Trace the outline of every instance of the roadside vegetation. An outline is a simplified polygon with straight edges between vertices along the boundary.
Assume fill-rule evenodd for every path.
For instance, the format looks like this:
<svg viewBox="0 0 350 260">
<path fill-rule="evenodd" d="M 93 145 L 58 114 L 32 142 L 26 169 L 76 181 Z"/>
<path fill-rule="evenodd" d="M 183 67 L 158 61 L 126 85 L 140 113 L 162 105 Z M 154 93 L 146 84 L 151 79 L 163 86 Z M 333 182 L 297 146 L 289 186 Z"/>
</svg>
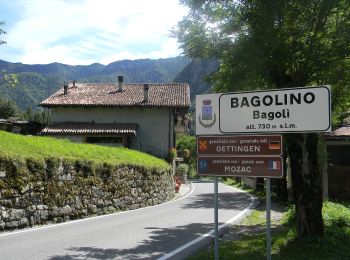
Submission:
<svg viewBox="0 0 350 260">
<path fill-rule="evenodd" d="M 97 163 L 107 163 L 113 165 L 130 165 L 144 167 L 149 169 L 153 168 L 170 169 L 169 164 L 163 160 L 154 157 L 150 155 L 133 150 L 121 147 L 110 147 L 87 144 L 74 143 L 67 140 L 36 136 L 26 136 L 0 131 L 0 155 L 27 158 L 51 158 L 51 157 L 64 159 L 72 161 L 80 160 L 83 161 L 91 161 Z"/>
<path fill-rule="evenodd" d="M 323 203 L 322 214 L 325 228 L 323 237 L 309 237 L 306 239 L 298 239 L 295 220 L 295 207 L 292 205 L 286 205 L 284 212 L 283 210 L 282 218 L 276 221 L 272 221 L 272 259 L 348 259 L 350 256 L 350 203 L 346 203 L 327 201 Z M 250 215 L 239 224 L 241 229 L 247 227 L 247 232 L 236 240 L 221 242 L 219 250 L 220 259 L 266 259 L 266 212 L 264 206 L 259 209 L 255 209 Z M 194 256 L 189 258 L 193 260 L 200 259 L 214 259 L 214 250 L 212 248 L 201 252 Z M 231 179 L 227 179 L 226 183 L 233 186 L 241 188 L 240 185 Z M 263 206 L 265 202 L 262 193 L 255 193 L 261 200 Z M 280 202 L 275 201 L 276 205 Z"/>
<path fill-rule="evenodd" d="M 183 169 L 187 169 L 185 171 L 189 178 L 197 178 L 196 165 L 197 152 L 196 147 L 196 138 L 197 137 L 188 135 L 189 136 L 184 136 L 178 139 L 176 145 L 176 149 L 179 157 L 181 157 L 184 159 L 184 163 L 180 164 L 178 168 L 181 168 L 177 170 L 183 171 Z"/>
</svg>

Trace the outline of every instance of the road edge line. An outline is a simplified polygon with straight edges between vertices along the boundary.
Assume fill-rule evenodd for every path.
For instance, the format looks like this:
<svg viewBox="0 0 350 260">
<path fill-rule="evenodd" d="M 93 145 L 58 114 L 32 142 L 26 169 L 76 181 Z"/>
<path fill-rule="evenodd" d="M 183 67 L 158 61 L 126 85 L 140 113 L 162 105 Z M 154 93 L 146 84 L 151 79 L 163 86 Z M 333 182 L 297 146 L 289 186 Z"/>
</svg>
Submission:
<svg viewBox="0 0 350 260">
<path fill-rule="evenodd" d="M 186 198 L 191 195 L 194 191 L 195 187 L 192 183 L 188 183 L 190 184 L 190 189 L 188 193 L 185 196 L 159 204 L 146 207 L 128 210 L 114 213 L 96 216 L 84 218 L 82 219 L 74 220 L 61 223 L 54 223 L 48 224 L 41 226 L 34 227 L 21 230 L 13 231 L 9 231 L 2 234 L 0 232 L 0 238 L 12 235 L 16 235 L 18 234 L 30 232 L 37 231 L 50 228 L 59 227 L 65 225 L 72 224 L 85 221 L 91 221 L 96 219 L 105 218 L 117 215 L 126 214 L 129 212 L 146 210 L 146 209 L 158 207 L 172 203 L 173 203 Z"/>
<path fill-rule="evenodd" d="M 214 234 L 215 230 L 213 228 L 212 230 L 205 234 L 204 234 L 197 238 L 172 251 L 157 259 L 158 260 L 164 260 L 169 259 L 175 256 L 181 252 L 198 243 L 205 239 L 210 238 L 214 238 Z M 246 208 L 237 215 L 233 217 L 218 227 L 219 231 L 219 232 L 231 224 L 235 221 L 246 215 L 252 208 L 257 206 L 257 198 L 253 195 L 246 191 L 224 184 L 225 185 L 230 188 L 234 190 L 246 193 L 250 197 L 251 201 L 248 207 Z"/>
</svg>

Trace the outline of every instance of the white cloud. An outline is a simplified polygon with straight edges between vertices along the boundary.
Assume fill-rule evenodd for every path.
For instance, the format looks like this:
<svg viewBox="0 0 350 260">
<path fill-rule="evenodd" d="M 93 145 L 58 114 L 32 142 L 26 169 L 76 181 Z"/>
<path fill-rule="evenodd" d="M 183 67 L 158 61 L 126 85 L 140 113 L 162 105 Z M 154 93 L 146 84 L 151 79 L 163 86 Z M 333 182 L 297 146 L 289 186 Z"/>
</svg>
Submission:
<svg viewBox="0 0 350 260">
<path fill-rule="evenodd" d="M 71 64 L 87 64 L 95 62 L 106 63 L 121 59 L 154 58 L 161 58 L 175 56 L 179 54 L 177 47 L 176 40 L 168 37 L 169 31 L 186 13 L 185 7 L 179 5 L 177 0 L 133 0 L 123 1 L 101 0 L 68 1 L 60 0 L 33 0 L 29 1 L 16 1 L 21 13 L 19 20 L 8 32 L 7 42 L 11 48 L 20 50 L 24 55 L 18 56 L 21 62 L 28 63 L 40 63 L 59 62 Z"/>
</svg>

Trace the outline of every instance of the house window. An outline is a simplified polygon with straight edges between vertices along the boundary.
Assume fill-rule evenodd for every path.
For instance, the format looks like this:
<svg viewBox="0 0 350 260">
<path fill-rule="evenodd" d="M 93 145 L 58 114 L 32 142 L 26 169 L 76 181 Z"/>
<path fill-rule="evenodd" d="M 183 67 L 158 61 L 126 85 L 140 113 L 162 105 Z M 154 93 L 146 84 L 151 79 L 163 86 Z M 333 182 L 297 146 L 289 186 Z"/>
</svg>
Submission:
<svg viewBox="0 0 350 260">
<path fill-rule="evenodd" d="M 122 146 L 123 144 L 123 138 L 121 137 L 87 137 L 86 140 L 87 143 L 98 144 L 104 145 L 117 146 Z"/>
</svg>

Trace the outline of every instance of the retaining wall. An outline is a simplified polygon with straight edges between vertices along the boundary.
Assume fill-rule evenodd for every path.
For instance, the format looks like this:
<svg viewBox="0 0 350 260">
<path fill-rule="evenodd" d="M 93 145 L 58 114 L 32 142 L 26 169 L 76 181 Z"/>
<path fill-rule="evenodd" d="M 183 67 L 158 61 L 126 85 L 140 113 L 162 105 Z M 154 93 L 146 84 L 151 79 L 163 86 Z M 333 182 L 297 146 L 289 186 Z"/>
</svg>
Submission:
<svg viewBox="0 0 350 260">
<path fill-rule="evenodd" d="M 0 155 L 0 231 L 50 223 L 57 223 L 89 216 L 105 214 L 159 204 L 174 198 L 174 185 L 171 170 L 154 169 L 150 170 L 142 167 L 126 166 L 114 166 L 107 164 L 95 164 L 90 161 L 71 161 L 54 158 L 38 159 L 29 158 L 25 159 Z"/>
</svg>

